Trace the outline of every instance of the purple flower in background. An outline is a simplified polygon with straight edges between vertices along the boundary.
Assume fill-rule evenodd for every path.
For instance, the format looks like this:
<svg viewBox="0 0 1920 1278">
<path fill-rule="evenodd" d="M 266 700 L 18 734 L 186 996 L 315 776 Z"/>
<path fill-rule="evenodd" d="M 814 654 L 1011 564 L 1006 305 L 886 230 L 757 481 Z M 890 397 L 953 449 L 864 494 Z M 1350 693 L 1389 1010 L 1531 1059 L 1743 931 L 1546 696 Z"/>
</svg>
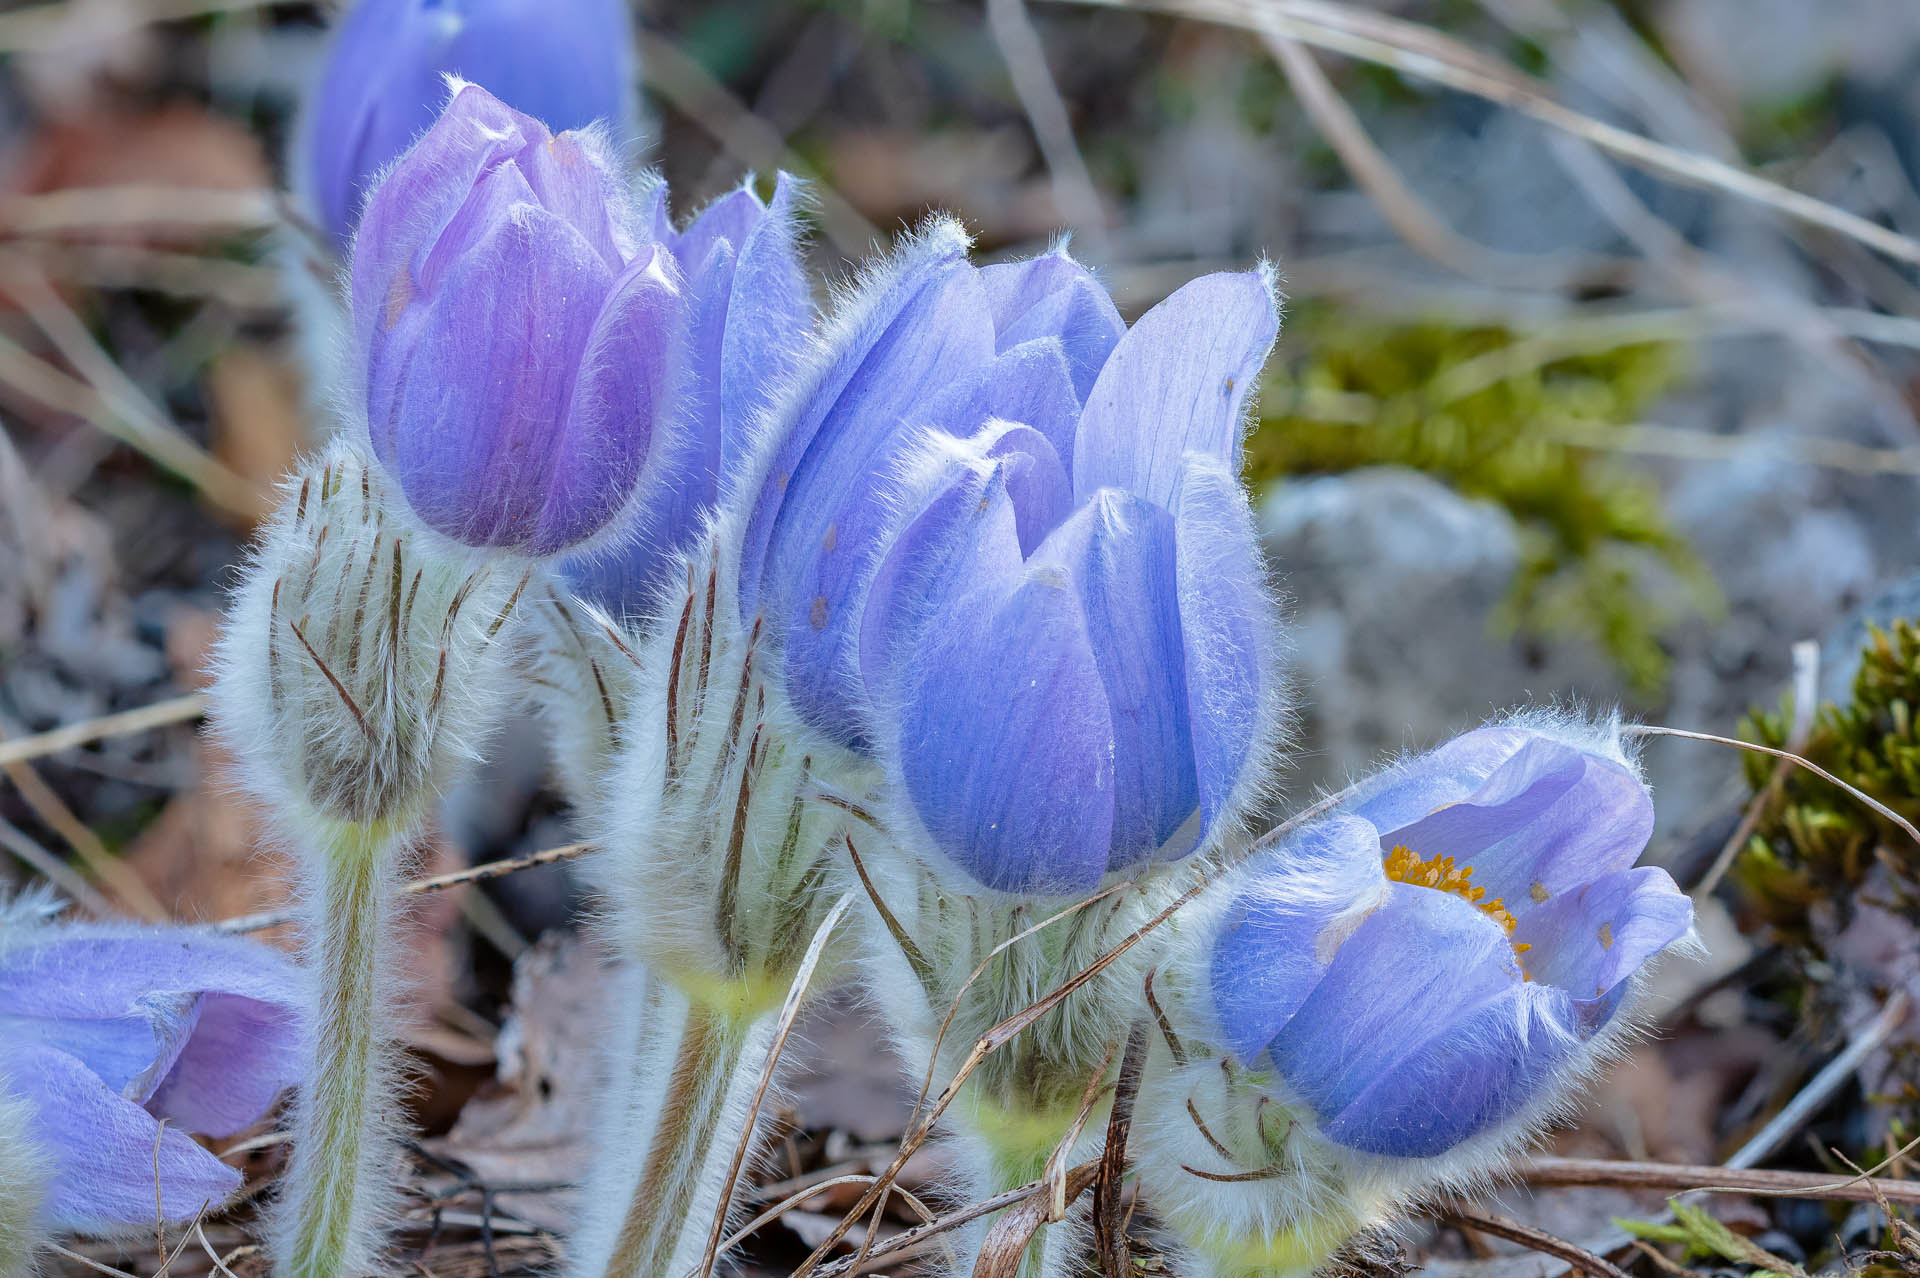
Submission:
<svg viewBox="0 0 1920 1278">
<path fill-rule="evenodd" d="M 1503 1137 L 1537 1119 L 1594 1068 L 1632 979 L 1652 956 L 1689 934 L 1693 909 L 1664 869 L 1634 866 L 1654 827 L 1651 797 L 1612 734 L 1547 722 L 1520 722 L 1475 730 L 1381 775 L 1244 870 L 1211 947 L 1210 998 L 1225 1045 L 1250 1066 L 1269 1058 L 1295 1105 L 1329 1143 L 1362 1153 L 1407 1158 L 1433 1158 L 1479 1136 Z"/>
<path fill-rule="evenodd" d="M 1238 470 L 1243 409 L 1278 327 L 1271 281 L 1261 272 L 1213 275 L 1190 283 L 1127 329 L 1097 280 L 1063 253 L 976 270 L 958 230 L 939 222 L 864 282 L 826 340 L 831 355 L 799 400 L 747 524 L 742 613 L 763 612 L 781 635 L 788 686 L 803 716 L 849 745 L 878 754 L 910 804 L 904 818 L 945 859 L 985 886 L 1017 892 L 1079 892 L 1114 870 L 1189 853 L 1243 805 L 1275 720 L 1271 607 Z"/>
<path fill-rule="evenodd" d="M 303 122 L 304 172 L 321 221 L 344 249 L 364 201 L 379 175 L 433 122 L 447 100 L 446 75 L 452 74 L 483 87 L 506 103 L 560 131 L 606 120 L 619 132 L 633 132 L 634 90 L 631 19 L 623 0 L 361 0 L 343 20 Z"/>
<path fill-rule="evenodd" d="M 159 1201 L 167 1221 L 191 1220 L 206 1204 L 220 1205 L 240 1187 L 243 1178 L 188 1137 L 188 1133 L 227 1138 L 258 1121 L 298 1077 L 304 1001 L 302 974 L 285 956 L 251 941 L 184 929 L 149 929 L 107 924 L 24 926 L 0 912 L 0 1091 L 27 1101 L 30 1135 L 54 1166 L 39 1222 L 50 1231 L 105 1235 L 152 1228 L 156 1216 L 156 1157 Z"/>
<path fill-rule="evenodd" d="M 622 521 L 673 450 L 673 353 L 685 315 L 681 288 L 670 251 L 655 244 L 638 245 L 628 226 L 619 173 L 592 134 L 551 134 L 536 120 L 511 109 L 477 86 L 466 86 L 373 194 L 355 240 L 351 273 L 352 324 L 365 373 L 365 405 L 373 450 L 425 524 L 463 543 L 548 556 L 584 544 Z"/>
<path fill-rule="evenodd" d="M 684 548 L 749 460 L 754 424 L 806 350 L 813 320 L 813 304 L 796 244 L 794 179 L 780 174 L 771 203 L 763 203 L 748 184 L 709 205 L 683 232 L 672 227 L 664 185 L 654 188 L 653 237 L 670 251 L 686 283 L 685 345 L 675 358 L 683 370 L 683 413 L 689 439 L 669 463 L 670 473 L 661 482 L 649 533 L 609 552 L 583 555 L 563 567 L 574 588 L 618 616 L 645 610 L 676 552 Z"/>
</svg>

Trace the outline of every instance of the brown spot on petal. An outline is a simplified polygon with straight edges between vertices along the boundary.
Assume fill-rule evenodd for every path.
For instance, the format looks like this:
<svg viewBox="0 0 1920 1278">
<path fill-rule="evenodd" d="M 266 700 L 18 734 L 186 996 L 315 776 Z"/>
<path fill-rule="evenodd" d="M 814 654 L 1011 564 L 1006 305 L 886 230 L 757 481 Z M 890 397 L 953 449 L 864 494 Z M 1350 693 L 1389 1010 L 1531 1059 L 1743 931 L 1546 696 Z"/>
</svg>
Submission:
<svg viewBox="0 0 1920 1278">
<path fill-rule="evenodd" d="M 825 532 L 822 543 L 822 553 L 830 553 L 837 547 L 837 523 L 830 523 Z"/>
<path fill-rule="evenodd" d="M 1597 935 L 1603 950 L 1610 949 L 1613 942 L 1611 922 L 1600 925 Z"/>
<path fill-rule="evenodd" d="M 1531 898 L 1536 904 L 1547 900 L 1549 895 L 1542 882 L 1536 881 L 1531 884 L 1530 891 Z"/>
<path fill-rule="evenodd" d="M 385 327 L 390 328 L 394 326 L 407 306 L 413 300 L 413 289 L 409 273 L 404 268 L 396 272 L 385 303 L 384 321 Z"/>
<path fill-rule="evenodd" d="M 828 614 L 828 604 L 825 596 L 817 596 L 811 606 L 809 616 L 811 626 L 816 630 L 823 630 L 827 624 Z"/>
</svg>

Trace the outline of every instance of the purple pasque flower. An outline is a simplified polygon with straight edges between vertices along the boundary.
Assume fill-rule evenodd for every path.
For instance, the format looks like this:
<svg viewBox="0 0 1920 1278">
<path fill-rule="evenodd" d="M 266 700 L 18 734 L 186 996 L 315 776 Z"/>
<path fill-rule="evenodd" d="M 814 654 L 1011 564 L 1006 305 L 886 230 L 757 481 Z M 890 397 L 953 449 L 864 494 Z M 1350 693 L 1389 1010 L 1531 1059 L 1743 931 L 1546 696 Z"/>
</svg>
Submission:
<svg viewBox="0 0 1920 1278">
<path fill-rule="evenodd" d="M 644 611 L 677 555 L 690 542 L 725 491 L 748 466 L 756 424 L 806 351 L 815 312 L 798 249 L 797 182 L 784 172 L 778 176 L 771 202 L 762 203 L 749 182 L 706 207 L 683 231 L 672 226 L 664 184 L 654 187 L 651 220 L 653 238 L 670 251 L 685 282 L 687 320 L 678 352 L 687 440 L 668 463 L 646 536 L 568 561 L 562 568 L 574 589 L 619 616 Z"/>
<path fill-rule="evenodd" d="M 241 1187 L 242 1177 L 189 1137 L 189 1133 L 226 1138 L 256 1123 L 299 1076 L 305 1000 L 302 974 L 285 956 L 252 941 L 182 928 L 152 929 L 116 924 L 24 925 L 0 908 L 0 1090 L 28 1102 L 30 1136 L 53 1163 L 39 1224 L 54 1232 L 108 1235 L 153 1228 L 157 1207 L 168 1222 L 191 1220 L 204 1206 L 221 1204 Z"/>
<path fill-rule="evenodd" d="M 674 365 L 685 301 L 670 251 L 633 234 L 617 168 L 593 133 L 551 134 L 538 122 L 472 85 L 459 88 L 444 114 L 385 178 L 367 206 L 354 244 L 350 297 L 372 447 L 422 522 L 459 542 L 544 556 L 575 548 L 620 524 L 673 451 Z"/>
<path fill-rule="evenodd" d="M 621 0 L 386 0 L 359 0 L 343 19 L 302 122 L 303 174 L 320 220 L 344 251 L 363 204 L 380 174 L 433 122 L 446 102 L 448 74 L 479 84 L 504 102 L 560 131 L 606 121 L 619 133 L 634 132 L 635 78 L 631 16 Z"/>
<path fill-rule="evenodd" d="M 1692 905 L 1662 868 L 1635 865 L 1654 827 L 1652 798 L 1612 732 L 1558 722 L 1520 720 L 1473 731 L 1364 783 L 1354 795 L 1243 869 L 1213 938 L 1209 978 L 1213 1010 L 1226 1045 L 1249 1066 L 1270 1059 L 1289 1095 L 1324 1140 L 1365 1154 L 1431 1159 L 1478 1137 L 1507 1135 L 1544 1115 L 1597 1064 L 1633 979 L 1652 956 L 1689 935 Z"/>
<path fill-rule="evenodd" d="M 1218 274 L 1191 282 L 1127 328 L 1097 280 L 1063 253 L 976 270 L 957 227 L 938 221 L 862 282 L 829 331 L 825 357 L 789 403 L 782 435 L 745 528 L 742 614 L 763 613 L 780 637 L 787 685 L 803 717 L 846 744 L 878 755 L 906 803 L 898 820 L 979 885 L 1021 893 L 1079 893 L 1113 870 L 1189 853 L 1243 805 L 1276 718 L 1271 607 L 1237 467 L 1244 409 L 1279 322 L 1267 273 Z"/>
</svg>

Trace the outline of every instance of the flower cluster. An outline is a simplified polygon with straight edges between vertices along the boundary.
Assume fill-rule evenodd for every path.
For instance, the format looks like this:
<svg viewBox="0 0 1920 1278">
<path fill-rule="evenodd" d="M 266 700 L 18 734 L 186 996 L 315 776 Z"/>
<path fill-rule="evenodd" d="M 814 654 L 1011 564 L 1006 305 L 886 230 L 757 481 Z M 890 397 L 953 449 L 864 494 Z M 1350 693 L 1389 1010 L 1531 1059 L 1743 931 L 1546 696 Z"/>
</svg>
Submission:
<svg viewBox="0 0 1920 1278">
<path fill-rule="evenodd" d="M 1240 476 L 1242 427 L 1280 321 L 1268 268 L 1196 278 L 1127 325 L 1099 280 L 1065 251 L 980 267 L 956 223 L 935 217 L 843 289 L 818 324 L 800 243 L 802 193 L 783 175 L 765 200 L 751 182 L 678 224 L 661 185 L 633 189 L 600 130 L 549 131 L 608 107 L 596 60 L 563 93 L 531 71 L 546 43 L 500 65 L 519 8 L 398 6 L 473 23 L 457 55 L 381 45 L 392 85 L 445 66 L 472 75 L 359 206 L 366 159 L 334 162 L 336 229 L 357 214 L 346 292 L 352 371 L 340 389 L 355 427 L 290 483 L 230 614 L 215 709 L 257 796 L 305 869 L 318 1029 L 302 1041 L 292 1157 L 272 1243 L 279 1271 L 303 1278 L 376 1269 L 395 1205 L 393 901 L 426 812 L 485 741 L 516 683 L 543 709 L 605 908 L 596 924 L 621 961 L 606 984 L 606 1084 L 569 1271 L 630 1276 L 696 1271 L 735 1213 L 735 1173 L 765 1135 L 760 1103 L 778 1059 L 782 1007 L 851 973 L 866 984 L 910 1075 L 947 1087 L 941 1110 L 972 1194 L 999 1195 L 1093 1155 L 1131 1026 L 1159 1029 L 1137 1101 L 1140 1200 L 1179 1236 L 1190 1271 L 1227 1276 L 1304 1270 L 1424 1189 L 1485 1174 L 1560 1111 L 1631 1026 L 1639 971 L 1690 933 L 1691 907 L 1661 869 L 1635 866 L 1652 830 L 1651 797 L 1615 725 L 1519 715 L 1386 769 L 1249 849 L 1243 843 L 1277 764 L 1287 698 L 1280 624 Z M 151 1120 L 185 1097 L 167 1050 L 87 1068 Z M 1080 1237 L 1071 1226 L 1040 1230 L 1019 1267 L 1030 1278 L 1076 1272 Z M 21 1126 L 0 1094 L 0 1152 L 18 1138 L 23 1166 L 72 1142 Z M 387 100 L 375 86 L 351 152 L 391 151 Z M 553 48 L 606 33 L 597 2 L 555 17 Z M 198 1023 L 217 1028 L 248 985 L 204 983 Z M 396 7 L 368 0 L 341 40 L 354 44 Z M 235 1113 L 185 1118 L 217 1131 Z"/>
</svg>

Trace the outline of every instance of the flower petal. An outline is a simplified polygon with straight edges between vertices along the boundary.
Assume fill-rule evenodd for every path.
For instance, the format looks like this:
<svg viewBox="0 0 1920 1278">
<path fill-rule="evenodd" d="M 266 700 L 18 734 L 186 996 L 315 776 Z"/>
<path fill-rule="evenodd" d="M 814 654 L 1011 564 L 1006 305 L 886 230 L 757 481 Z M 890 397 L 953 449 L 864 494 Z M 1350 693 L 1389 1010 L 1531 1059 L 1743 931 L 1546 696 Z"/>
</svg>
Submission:
<svg viewBox="0 0 1920 1278">
<path fill-rule="evenodd" d="M 1569 1030 L 1568 1000 L 1562 991 L 1544 986 L 1517 983 L 1458 1017 L 1388 1067 L 1338 1112 L 1323 1118 L 1321 1133 L 1335 1143 L 1372 1154 L 1409 1158 L 1435 1157 L 1470 1138 L 1487 1132 L 1524 1111 L 1570 1059 L 1580 1042 Z"/>
<path fill-rule="evenodd" d="M 109 1089 L 137 1102 L 153 1104 L 190 1130 L 222 1135 L 254 1122 L 298 1073 L 299 1017 L 305 1002 L 303 977 L 283 955 L 244 939 L 181 931 L 161 933 L 110 927 L 50 930 L 0 952 L 0 1031 L 8 1040 L 54 1047 L 82 1061 Z M 237 1119 L 228 1127 L 196 1125 L 201 1115 Z M 192 1097 L 203 1088 L 219 1097 L 211 1108 Z"/>
<path fill-rule="evenodd" d="M 1364 817 L 1383 831 L 1399 830 L 1446 806 L 1463 801 L 1534 735 L 1521 728 L 1496 724 L 1475 729 L 1450 739 L 1435 749 L 1403 760 L 1361 783 L 1354 796 L 1341 805 L 1342 810 Z"/>
<path fill-rule="evenodd" d="M 989 266 L 979 272 L 993 314 L 997 350 L 1003 352 L 1031 339 L 1057 338 L 1062 346 L 1078 402 L 1084 402 L 1108 357 L 1127 329 L 1106 290 L 1091 273 L 1061 250 L 1025 261 Z"/>
<path fill-rule="evenodd" d="M 182 1130 L 165 1126 L 137 1104 L 115 1094 L 77 1059 L 54 1048 L 10 1041 L 0 1045 L 0 1071 L 11 1079 L 10 1088 L 33 1104 L 35 1138 L 57 1163 L 42 1209 L 41 1222 L 52 1231 L 107 1235 L 153 1227 L 156 1216 L 156 1176 L 161 1213 L 170 1224 L 190 1220 L 205 1207 L 218 1207 L 242 1186 L 242 1177 L 192 1141 Z"/>
<path fill-rule="evenodd" d="M 1191 850 L 1196 832 L 1188 828 L 1199 808 L 1199 792 L 1187 712 L 1187 691 L 1177 594 L 1173 519 L 1163 508 L 1117 490 L 1105 489 L 1078 510 L 1044 542 L 1032 560 L 1036 573 L 1054 565 L 1073 582 L 1113 720 L 1114 809 L 1110 868 L 1119 869 L 1170 854 L 1177 857 Z"/>
<path fill-rule="evenodd" d="M 547 446 L 554 456 L 553 473 L 537 529 L 525 545 L 531 554 L 549 554 L 584 541 L 612 522 L 632 496 L 644 468 L 660 474 L 662 457 L 685 442 L 672 438 L 675 368 L 673 362 L 683 330 L 685 298 L 667 252 L 653 245 L 637 256 L 614 282 L 587 339 L 560 430 Z M 642 490 L 641 497 L 658 506 L 658 493 Z M 657 523 L 644 531 L 659 535 Z"/>
<path fill-rule="evenodd" d="M 367 409 L 376 456 L 399 481 L 412 508 L 431 527 L 469 545 L 546 546 L 554 540 L 554 515 L 547 508 L 548 487 L 561 460 L 553 444 L 598 312 L 592 305 L 554 305 L 554 300 L 605 299 L 614 280 L 595 251 L 568 225 L 543 213 L 499 224 L 485 245 L 451 264 L 439 292 L 426 307 L 412 307 L 372 350 Z"/>
<path fill-rule="evenodd" d="M 1088 396 L 1072 456 L 1075 493 L 1083 499 L 1101 487 L 1117 487 L 1165 505 L 1176 487 L 1181 459 L 1189 452 L 1205 453 L 1238 470 L 1243 409 L 1279 328 L 1270 282 L 1262 272 L 1208 275 L 1187 284 L 1142 316 L 1114 348 Z"/>
<path fill-rule="evenodd" d="M 1515 930 L 1513 940 L 1533 947 L 1522 960 L 1532 980 L 1564 988 L 1577 1003 L 1587 1004 L 1606 997 L 1656 953 L 1684 937 L 1692 929 L 1693 905 L 1663 868 L 1642 866 L 1609 874 L 1553 896 L 1524 915 Z"/>
<path fill-rule="evenodd" d="M 1072 503 L 1069 477 L 1047 437 L 1035 428 L 1006 421 L 991 422 L 974 442 L 984 445 L 987 458 L 1003 463 L 1006 488 L 1015 509 L 1021 552 L 1030 556 L 1050 532 L 1070 515 Z"/>
<path fill-rule="evenodd" d="M 288 1006 L 229 995 L 203 996 L 195 1029 L 147 1102 L 149 1110 L 186 1131 L 224 1139 L 260 1121 L 281 1094 L 301 1080 L 304 1065 L 299 1014 Z"/>
<path fill-rule="evenodd" d="M 351 260 L 351 307 L 363 348 L 374 320 L 395 310 L 395 299 L 408 300 L 416 289 L 417 269 L 470 198 L 483 176 L 507 163 L 541 133 L 536 124 L 477 87 L 470 86 L 456 93 L 430 131 L 387 173 L 361 215 Z"/>
<path fill-rule="evenodd" d="M 1383 903 L 1342 942 L 1325 975 L 1270 1044 L 1271 1057 L 1286 1079 L 1323 1121 L 1332 1121 L 1385 1076 L 1405 1056 L 1447 1026 L 1460 1021 L 1523 980 L 1505 933 L 1489 917 L 1455 895 L 1393 882 Z"/>
<path fill-rule="evenodd" d="M 1376 828 L 1361 819 L 1336 815 L 1310 824 L 1289 840 L 1249 864 L 1236 881 L 1241 886 L 1228 908 L 1217 936 L 1209 970 L 1212 1006 L 1226 1045 L 1249 1066 L 1266 1049 L 1322 979 L 1340 943 L 1386 895 Z"/>
<path fill-rule="evenodd" d="M 890 744 L 899 761 L 900 781 L 933 845 L 958 868 L 989 888 L 1025 894 L 1078 893 L 1096 884 L 1107 870 L 1114 816 L 1113 728 L 1085 622 L 1066 576 L 1056 569 L 1020 570 L 1013 510 L 1001 491 L 992 493 L 951 579 L 954 588 L 922 627 L 901 663 L 898 712 Z"/>
<path fill-rule="evenodd" d="M 1190 725 L 1203 817 L 1209 834 L 1241 796 L 1256 747 L 1278 713 L 1276 610 L 1266 588 L 1266 574 L 1248 505 L 1237 479 L 1214 459 L 1191 453 L 1183 464 L 1170 508 L 1174 516 L 1177 584 Z"/>
<path fill-rule="evenodd" d="M 1383 830 L 1383 842 L 1404 844 L 1423 859 L 1441 855 L 1475 867 L 1474 883 L 1521 918 L 1547 898 L 1634 863 L 1646 846 L 1655 823 L 1652 802 L 1644 784 L 1624 765 L 1546 737 L 1532 736 L 1464 799 L 1397 830 Z"/>
<path fill-rule="evenodd" d="M 303 163 L 322 222 L 344 243 L 371 183 L 433 122 L 448 98 L 444 75 L 455 72 L 555 129 L 570 129 L 608 118 L 621 133 L 634 131 L 630 18 L 619 0 L 573 0 L 560 11 L 534 0 L 491 0 L 458 12 L 419 0 L 364 0 L 345 16 L 302 125 Z"/>
<path fill-rule="evenodd" d="M 774 195 L 763 216 L 740 243 L 729 289 L 730 297 L 719 371 L 722 485 L 731 485 L 745 468 L 759 419 L 796 368 L 807 344 L 814 317 L 813 299 L 799 256 L 794 211 L 797 182 L 784 171 L 777 176 Z"/>
<path fill-rule="evenodd" d="M 976 274 L 964 260 L 965 240 L 957 231 L 937 223 L 867 282 L 826 339 L 830 355 L 792 401 L 798 418 L 780 425 L 782 440 L 745 531 L 740 584 L 743 616 L 764 612 L 779 623 L 789 693 L 810 723 L 848 744 L 860 735 L 847 695 L 862 591 L 877 541 L 892 519 L 888 485 L 924 431 L 923 408 L 941 388 L 992 359 L 991 326 Z"/>
<path fill-rule="evenodd" d="M 1052 339 L 1038 339 L 1012 348 L 947 387 L 925 406 L 922 416 L 926 423 L 959 437 L 971 436 L 990 420 L 997 419 L 1030 426 L 1046 437 L 1055 455 L 1065 464 L 1080 408 L 1059 343 Z"/>
</svg>

